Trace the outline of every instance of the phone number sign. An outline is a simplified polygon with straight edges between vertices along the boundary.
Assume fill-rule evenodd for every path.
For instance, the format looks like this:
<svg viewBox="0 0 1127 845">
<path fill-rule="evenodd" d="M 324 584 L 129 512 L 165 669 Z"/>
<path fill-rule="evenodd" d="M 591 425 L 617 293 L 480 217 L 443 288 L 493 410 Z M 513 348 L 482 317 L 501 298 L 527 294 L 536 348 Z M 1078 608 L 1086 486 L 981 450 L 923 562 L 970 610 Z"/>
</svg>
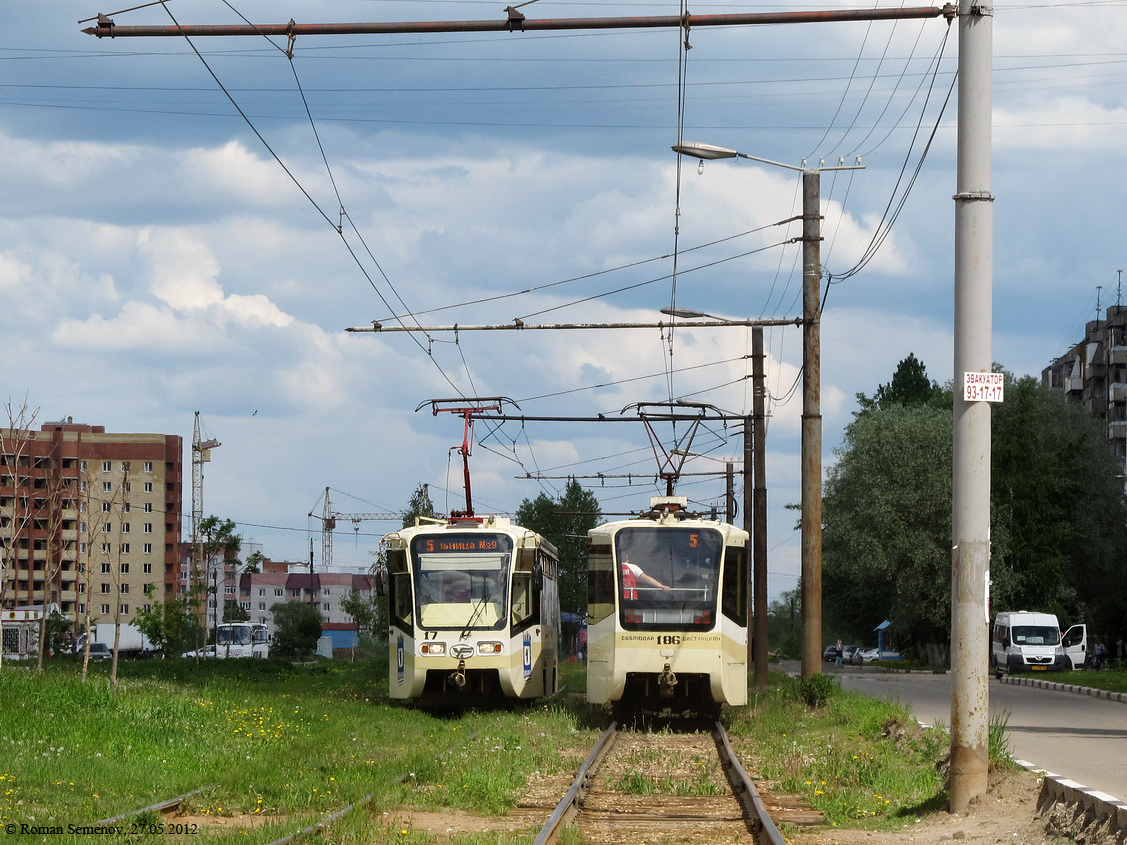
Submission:
<svg viewBox="0 0 1127 845">
<path fill-rule="evenodd" d="M 991 372 L 965 372 L 964 377 L 964 401 L 975 401 L 998 402 L 1003 401 L 1004 382 L 1004 374 Z"/>
</svg>

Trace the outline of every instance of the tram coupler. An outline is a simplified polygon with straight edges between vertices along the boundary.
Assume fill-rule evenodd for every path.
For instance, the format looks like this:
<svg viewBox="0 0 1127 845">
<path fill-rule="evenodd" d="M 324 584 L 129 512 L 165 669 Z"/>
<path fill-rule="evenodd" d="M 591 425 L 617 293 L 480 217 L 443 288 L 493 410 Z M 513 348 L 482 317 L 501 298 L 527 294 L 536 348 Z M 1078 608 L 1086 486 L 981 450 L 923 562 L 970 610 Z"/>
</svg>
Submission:
<svg viewBox="0 0 1127 845">
<path fill-rule="evenodd" d="M 678 682 L 676 675 L 671 670 L 670 664 L 666 663 L 662 671 L 658 677 L 659 693 L 660 697 L 665 698 L 673 697 L 674 693 L 674 689 Z"/>
<path fill-rule="evenodd" d="M 450 674 L 448 678 L 449 683 L 454 686 L 457 690 L 461 691 L 465 689 L 466 684 L 465 667 L 465 660 L 460 660 L 457 670 Z"/>
</svg>

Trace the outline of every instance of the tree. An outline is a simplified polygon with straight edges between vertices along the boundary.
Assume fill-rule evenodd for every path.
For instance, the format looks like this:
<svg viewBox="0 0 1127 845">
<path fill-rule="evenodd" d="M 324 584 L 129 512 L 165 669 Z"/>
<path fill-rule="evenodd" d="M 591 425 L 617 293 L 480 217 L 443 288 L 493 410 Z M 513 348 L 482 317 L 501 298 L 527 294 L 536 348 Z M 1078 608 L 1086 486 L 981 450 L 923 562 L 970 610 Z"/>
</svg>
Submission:
<svg viewBox="0 0 1127 845">
<path fill-rule="evenodd" d="M 137 611 L 134 621 L 135 626 L 152 644 L 155 650 L 162 652 L 165 656 L 176 655 L 188 650 L 196 639 L 195 620 L 190 601 L 186 598 L 173 598 L 162 604 L 158 602 L 152 604 Z"/>
<path fill-rule="evenodd" d="M 296 601 L 291 601 L 276 605 L 272 609 L 275 624 L 274 635 L 271 646 L 271 655 L 290 660 L 303 659 L 313 654 L 322 631 L 322 619 L 318 610 L 307 603 Z"/>
<path fill-rule="evenodd" d="M 18 603 L 18 593 L 10 600 L 6 594 L 6 585 L 10 582 L 18 584 L 19 572 L 19 548 L 32 522 L 31 498 L 21 494 L 21 487 L 26 483 L 27 475 L 20 471 L 30 464 L 30 443 L 34 437 L 32 430 L 39 413 L 38 407 L 30 411 L 26 400 L 16 408 L 9 399 L 6 405 L 9 428 L 0 430 L 0 487 L 11 488 L 12 495 L 0 497 L 0 586 L 0 607 L 9 607 L 9 602 Z M 29 548 L 27 563 L 29 576 L 32 568 L 31 552 Z M 0 647 L 0 661 L 4 651 Z"/>
<path fill-rule="evenodd" d="M 218 516 L 210 515 L 200 521 L 199 533 L 204 572 L 195 574 L 193 580 L 192 597 L 195 602 L 199 619 L 199 640 L 197 647 L 203 647 L 202 639 L 206 634 L 206 597 L 210 595 L 215 611 L 214 623 L 219 624 L 222 605 L 219 598 L 226 585 L 227 566 L 232 565 L 237 568 L 239 563 L 237 555 L 241 549 L 242 537 L 236 532 L 237 526 L 231 519 L 221 520 Z M 212 584 L 206 584 L 206 575 L 209 571 L 212 575 Z M 202 576 L 205 583 L 198 583 Z"/>
<path fill-rule="evenodd" d="M 944 663 L 949 639 L 952 411 L 930 399 L 932 391 L 904 389 L 904 383 L 921 384 L 922 365 L 900 362 L 907 378 L 882 387 L 873 401 L 858 397 L 862 408 L 848 428 L 839 461 L 828 474 L 824 500 L 823 581 L 827 619 L 854 638 L 867 639 L 878 622 L 888 618 L 898 642 L 914 644 L 931 663 Z M 1118 462 L 1108 444 L 1102 423 L 1029 378 L 1006 376 L 1005 401 L 992 407 L 991 528 L 991 606 L 996 610 L 1024 607 L 1056 613 L 1065 622 L 1083 621 L 1103 632 L 1118 630 L 1123 618 L 1119 599 L 1127 588 L 1127 514 Z"/>
<path fill-rule="evenodd" d="M 838 462 L 829 472 L 824 496 L 823 581 L 827 622 L 863 641 L 871 638 L 874 626 L 889 618 L 900 641 L 914 643 L 931 662 L 944 664 L 949 640 L 952 412 L 924 405 L 908 406 L 892 402 L 886 407 L 859 412 L 847 429 Z"/>
<path fill-rule="evenodd" d="M 803 627 L 801 605 L 801 587 L 784 592 L 775 600 L 770 603 L 768 609 L 768 639 L 782 655 L 789 657 L 799 657 L 802 652 Z"/>
<path fill-rule="evenodd" d="M 424 483 L 418 486 L 413 493 L 403 516 L 403 528 L 414 527 L 417 517 L 436 518 L 435 508 L 429 496 L 429 485 Z"/>
<path fill-rule="evenodd" d="M 223 603 L 223 622 L 245 622 L 250 621 L 250 613 L 241 606 L 237 600 L 233 599 L 225 599 Z"/>
<path fill-rule="evenodd" d="M 1122 622 L 1121 598 L 1127 588 L 1127 508 L 1124 504 L 1120 462 L 1107 442 L 1104 424 L 1081 408 L 1042 387 L 1034 378 L 1006 380 L 1005 401 L 994 408 L 992 423 L 992 605 L 1000 610 L 1023 607 L 1056 613 L 1063 622 L 1085 622 L 1102 632 L 1118 631 Z"/>
<path fill-rule="evenodd" d="M 893 404 L 898 404 L 910 406 L 931 405 L 938 407 L 951 407 L 950 397 L 939 385 L 928 377 L 925 365 L 915 357 L 913 352 L 900 361 L 890 383 L 879 386 L 873 398 L 869 398 L 862 394 L 857 394 L 858 403 L 862 410 L 870 410 L 876 408 L 886 408 Z"/>
<path fill-rule="evenodd" d="M 246 557 L 248 558 L 244 561 L 243 572 L 247 574 L 257 574 L 261 572 L 266 559 L 262 552 L 257 550 Z"/>
<path fill-rule="evenodd" d="M 356 625 L 358 637 L 363 638 L 370 638 L 376 629 L 377 619 L 377 607 L 374 600 L 374 595 L 368 599 L 353 587 L 348 594 L 340 603 L 341 610 L 350 616 Z"/>
<path fill-rule="evenodd" d="M 556 546 L 560 554 L 559 577 L 560 602 L 562 610 L 582 614 L 587 610 L 587 575 L 586 568 L 587 532 L 598 524 L 602 511 L 594 494 L 584 490 L 573 477 L 567 483 L 558 501 L 542 493 L 532 500 L 525 499 L 518 508 L 516 519 L 519 524 L 542 535 Z"/>
</svg>

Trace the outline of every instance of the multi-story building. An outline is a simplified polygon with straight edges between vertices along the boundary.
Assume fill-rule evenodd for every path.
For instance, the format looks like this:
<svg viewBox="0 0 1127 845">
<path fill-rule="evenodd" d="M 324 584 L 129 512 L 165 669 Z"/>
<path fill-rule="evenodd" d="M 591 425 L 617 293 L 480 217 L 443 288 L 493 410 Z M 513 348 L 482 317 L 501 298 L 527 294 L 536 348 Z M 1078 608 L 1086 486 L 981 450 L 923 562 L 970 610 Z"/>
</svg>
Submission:
<svg viewBox="0 0 1127 845">
<path fill-rule="evenodd" d="M 0 429 L 0 606 L 6 608 L 56 603 L 63 615 L 77 622 L 95 622 L 132 621 L 138 609 L 175 595 L 178 590 L 182 503 L 182 438 L 178 435 L 109 433 L 102 427 L 67 420 L 42 424 L 41 429 Z"/>
<path fill-rule="evenodd" d="M 335 648 L 343 648 L 355 645 L 357 636 L 356 625 L 351 616 L 341 608 L 341 602 L 354 589 L 366 600 L 370 599 L 372 587 L 369 576 L 348 573 L 330 572 L 309 574 L 308 569 L 297 563 L 287 572 L 270 571 L 241 575 L 239 582 L 239 600 L 243 609 L 249 613 L 252 621 L 267 624 L 272 636 L 274 628 L 273 608 L 278 604 L 290 601 L 301 601 L 313 605 L 321 614 L 323 635 L 332 637 Z M 277 569 L 276 565 L 263 568 Z"/>
<path fill-rule="evenodd" d="M 1105 421 L 1109 440 L 1121 460 L 1127 461 L 1127 306 L 1108 307 L 1104 319 L 1086 323 L 1084 339 L 1042 371 L 1042 384 L 1053 390 L 1060 391 L 1071 401 L 1081 403 L 1091 414 Z"/>
</svg>

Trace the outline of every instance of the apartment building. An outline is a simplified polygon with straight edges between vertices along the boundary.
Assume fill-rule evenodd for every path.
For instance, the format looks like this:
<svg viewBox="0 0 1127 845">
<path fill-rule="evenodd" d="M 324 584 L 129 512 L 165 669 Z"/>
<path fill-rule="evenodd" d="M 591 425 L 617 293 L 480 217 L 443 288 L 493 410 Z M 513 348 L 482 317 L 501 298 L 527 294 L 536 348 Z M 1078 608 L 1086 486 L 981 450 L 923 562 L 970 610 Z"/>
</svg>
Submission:
<svg viewBox="0 0 1127 845">
<path fill-rule="evenodd" d="M 348 573 L 332 572 L 309 574 L 308 570 L 301 572 L 301 565 L 292 565 L 291 572 L 270 571 L 241 575 L 239 581 L 239 599 L 241 607 L 250 614 L 250 621 L 266 623 L 272 636 L 274 623 L 272 609 L 278 604 L 291 601 L 300 601 L 313 605 L 321 613 L 323 635 L 333 637 L 334 648 L 346 648 L 355 645 L 357 636 L 356 626 L 351 616 L 341 608 L 341 603 L 355 588 L 365 600 L 370 599 L 372 587 L 369 576 Z"/>
<path fill-rule="evenodd" d="M 1053 390 L 1062 392 L 1068 400 L 1079 403 L 1093 415 L 1105 422 L 1108 438 L 1120 459 L 1127 462 L 1127 306 L 1116 305 L 1106 308 L 1105 319 L 1086 323 L 1084 339 L 1042 371 L 1042 384 Z"/>
<path fill-rule="evenodd" d="M 179 585 L 179 553 L 182 512 L 182 438 L 176 435 L 105 432 L 105 427 L 67 420 L 42 424 L 41 429 L 0 429 L 0 587 L 0 607 L 9 608 L 56 603 L 64 616 L 81 623 L 89 612 L 90 622 L 130 622 L 140 608 L 175 595 Z"/>
</svg>

